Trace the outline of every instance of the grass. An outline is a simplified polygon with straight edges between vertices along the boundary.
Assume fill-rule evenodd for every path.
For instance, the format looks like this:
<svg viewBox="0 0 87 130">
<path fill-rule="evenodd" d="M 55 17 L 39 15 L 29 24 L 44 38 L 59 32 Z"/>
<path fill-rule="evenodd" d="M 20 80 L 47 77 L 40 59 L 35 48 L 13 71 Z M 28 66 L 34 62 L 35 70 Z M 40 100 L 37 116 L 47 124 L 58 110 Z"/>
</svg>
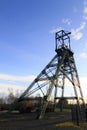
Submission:
<svg viewBox="0 0 87 130">
<path fill-rule="evenodd" d="M 87 122 L 83 122 L 85 123 L 80 123 L 80 125 L 83 129 L 84 127 L 84 130 L 87 130 Z"/>
<path fill-rule="evenodd" d="M 84 124 L 79 126 L 76 125 L 71 122 L 63 122 L 65 123 L 56 124 L 56 127 L 61 130 L 84 130 L 85 126 L 84 128 Z M 86 125 L 87 127 L 87 124 L 85 124 Z"/>
<path fill-rule="evenodd" d="M 71 109 L 69 109 L 65 108 L 64 110 L 63 108 L 63 112 L 71 112 Z M 56 107 L 55 112 L 60 112 L 60 110 L 61 109 L 57 108 Z"/>
<path fill-rule="evenodd" d="M 78 127 L 76 124 L 75 124 L 70 121 L 72 120 L 66 120 L 68 119 L 67 116 L 69 117 L 70 115 L 70 109 L 64 109 L 62 114 L 59 110 L 59 109 L 56 110 L 59 112 L 52 113 L 54 112 L 50 113 L 46 113 L 46 115 L 45 119 L 38 121 L 40 120 L 33 120 L 34 117 L 32 116 L 36 116 L 33 113 L 29 114 L 18 114 L 16 113 L 15 115 L 15 112 L 10 115 L 8 114 L 4 115 L 6 114 L 4 114 L 0 116 L 0 130 L 7 130 L 7 128 L 4 124 L 8 124 L 6 125 L 10 127 L 8 129 L 11 130 L 20 130 L 18 129 L 25 130 L 23 129 L 28 130 L 41 130 L 39 129 L 46 130 L 87 130 L 87 122 L 83 123 L 80 123 Z M 63 118 L 65 122 L 66 121 L 67 122 L 59 123 L 60 119 L 62 122 Z"/>
</svg>

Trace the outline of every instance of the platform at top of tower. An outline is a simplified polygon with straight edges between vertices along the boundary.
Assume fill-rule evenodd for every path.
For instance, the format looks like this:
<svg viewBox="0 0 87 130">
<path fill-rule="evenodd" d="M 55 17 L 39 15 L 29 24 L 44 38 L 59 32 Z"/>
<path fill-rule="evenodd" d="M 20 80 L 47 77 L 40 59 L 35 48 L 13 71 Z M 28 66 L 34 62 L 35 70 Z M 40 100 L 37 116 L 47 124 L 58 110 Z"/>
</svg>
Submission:
<svg viewBox="0 0 87 130">
<path fill-rule="evenodd" d="M 72 57 L 74 53 L 71 51 L 71 49 L 64 47 L 60 46 L 62 47 L 55 50 L 57 52 L 58 56 L 63 56 L 66 52 L 68 56 L 71 57 Z"/>
</svg>

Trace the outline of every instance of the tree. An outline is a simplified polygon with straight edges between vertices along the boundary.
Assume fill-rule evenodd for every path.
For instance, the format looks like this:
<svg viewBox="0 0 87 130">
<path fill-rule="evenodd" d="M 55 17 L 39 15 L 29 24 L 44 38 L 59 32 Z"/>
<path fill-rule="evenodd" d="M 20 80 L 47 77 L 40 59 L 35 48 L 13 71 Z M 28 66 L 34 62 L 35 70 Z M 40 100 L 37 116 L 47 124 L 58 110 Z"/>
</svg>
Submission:
<svg viewBox="0 0 87 130">
<path fill-rule="evenodd" d="M 8 89 L 9 93 L 7 97 L 7 104 L 9 104 L 13 103 L 16 98 L 16 96 L 14 94 L 12 89 Z"/>
<path fill-rule="evenodd" d="M 4 99 L 2 98 L 0 98 L 0 104 L 4 104 Z"/>
</svg>

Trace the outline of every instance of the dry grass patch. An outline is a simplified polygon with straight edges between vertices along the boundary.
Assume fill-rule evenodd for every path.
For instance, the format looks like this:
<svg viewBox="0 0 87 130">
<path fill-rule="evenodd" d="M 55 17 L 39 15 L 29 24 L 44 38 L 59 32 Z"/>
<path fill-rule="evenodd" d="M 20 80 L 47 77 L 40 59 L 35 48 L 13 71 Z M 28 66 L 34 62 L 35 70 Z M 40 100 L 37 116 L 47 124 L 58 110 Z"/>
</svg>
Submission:
<svg viewBox="0 0 87 130">
<path fill-rule="evenodd" d="M 85 130 L 81 127 L 76 125 L 71 122 L 63 122 L 65 123 L 56 124 L 56 127 L 58 127 L 58 129 L 63 130 Z"/>
</svg>

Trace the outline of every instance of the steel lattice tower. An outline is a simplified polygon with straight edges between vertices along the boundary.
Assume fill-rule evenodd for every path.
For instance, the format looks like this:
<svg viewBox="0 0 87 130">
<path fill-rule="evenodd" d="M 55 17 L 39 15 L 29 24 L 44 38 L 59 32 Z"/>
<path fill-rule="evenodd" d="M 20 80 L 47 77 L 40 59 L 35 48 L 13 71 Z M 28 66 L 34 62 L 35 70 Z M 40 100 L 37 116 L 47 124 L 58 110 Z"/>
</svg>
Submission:
<svg viewBox="0 0 87 130">
<path fill-rule="evenodd" d="M 79 107 L 80 103 L 83 103 L 84 105 L 84 101 L 82 92 L 78 75 L 77 69 L 75 64 L 74 55 L 74 54 L 71 49 L 70 44 L 70 36 L 68 35 L 72 34 L 70 32 L 66 32 L 63 30 L 62 30 L 55 33 L 55 43 L 56 45 L 55 50 L 56 54 L 53 58 L 41 72 L 30 85 L 24 92 L 17 100 L 14 104 L 13 106 L 15 106 L 16 102 L 20 102 L 21 101 L 25 98 L 27 97 L 31 97 L 33 94 L 34 96 L 40 93 L 40 95 L 43 99 L 43 103 L 41 109 L 41 110 L 38 116 L 39 119 L 43 118 L 44 115 L 49 101 L 51 96 L 52 97 L 54 98 L 54 107 L 58 99 L 62 99 L 62 101 L 65 99 L 75 99 Z M 65 95 L 65 89 L 67 85 L 67 90 L 70 95 L 69 96 Z M 61 103 L 61 112 L 63 107 Z M 72 92 L 73 89 L 73 94 L 71 94 Z M 12 110 L 13 108 L 9 109 Z M 71 89 L 71 93 L 70 91 Z M 59 95 L 58 93 L 59 91 Z"/>
</svg>

